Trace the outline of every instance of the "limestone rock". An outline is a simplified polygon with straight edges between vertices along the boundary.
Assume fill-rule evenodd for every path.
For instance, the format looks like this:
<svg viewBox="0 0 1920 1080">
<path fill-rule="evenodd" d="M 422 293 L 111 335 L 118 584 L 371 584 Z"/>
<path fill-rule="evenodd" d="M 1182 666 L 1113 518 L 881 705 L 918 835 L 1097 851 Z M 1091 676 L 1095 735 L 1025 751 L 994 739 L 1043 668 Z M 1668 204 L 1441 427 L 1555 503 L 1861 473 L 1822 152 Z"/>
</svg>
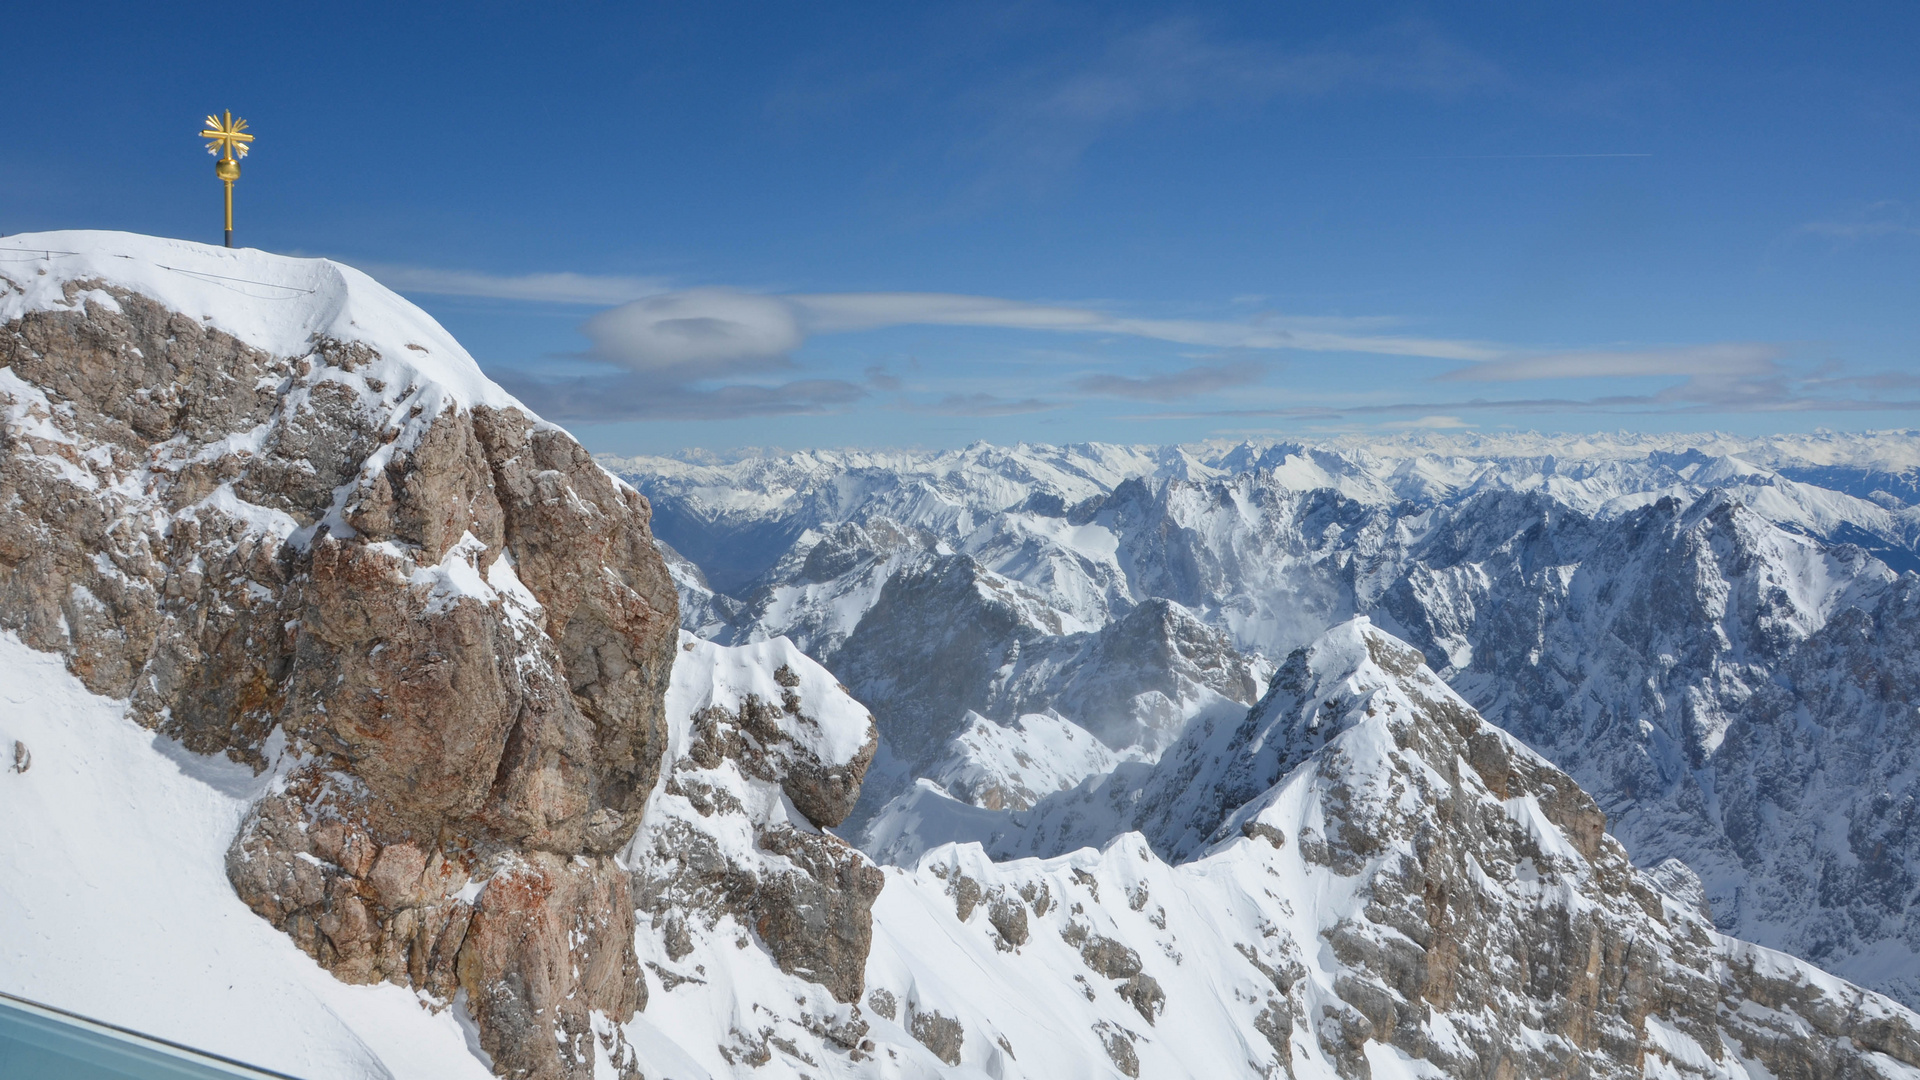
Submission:
<svg viewBox="0 0 1920 1080">
<path fill-rule="evenodd" d="M 569 436 L 528 416 L 497 392 L 467 400 L 404 355 L 317 334 L 296 355 L 275 354 L 110 282 L 69 282 L 62 302 L 25 313 L 0 328 L 0 393 L 8 408 L 0 465 L 0 623 L 37 647 L 61 652 L 90 690 L 130 700 L 132 715 L 202 753 L 219 752 L 264 769 L 278 752 L 297 762 L 245 822 L 228 859 L 239 895 L 342 979 L 409 984 L 443 1005 L 463 988 L 497 1065 L 529 1078 L 588 1076 L 587 1010 L 624 1020 L 642 1003 L 626 876 L 610 859 L 635 833 L 666 747 L 663 702 L 677 638 L 676 593 L 650 538 L 647 501 L 603 471 Z"/>
</svg>

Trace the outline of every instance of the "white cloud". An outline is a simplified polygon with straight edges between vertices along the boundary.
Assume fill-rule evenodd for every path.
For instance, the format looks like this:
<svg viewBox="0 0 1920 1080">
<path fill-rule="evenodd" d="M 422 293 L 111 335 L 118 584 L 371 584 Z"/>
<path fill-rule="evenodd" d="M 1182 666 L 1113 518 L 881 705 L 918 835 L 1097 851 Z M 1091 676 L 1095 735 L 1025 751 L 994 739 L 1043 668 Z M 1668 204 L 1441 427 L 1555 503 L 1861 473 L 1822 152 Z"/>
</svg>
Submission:
<svg viewBox="0 0 1920 1080">
<path fill-rule="evenodd" d="M 1080 61 L 1055 54 L 1013 78 L 974 95 L 992 118 L 968 156 L 1010 163 L 1038 181 L 1075 163 L 1088 148 L 1115 129 L 1149 116 L 1175 114 L 1198 108 L 1255 107 L 1278 98 L 1388 92 L 1450 97 L 1504 87 L 1509 80 L 1493 63 L 1443 37 L 1430 23 L 1409 19 L 1358 36 L 1325 40 L 1308 47 L 1216 33 L 1202 21 L 1176 16 L 1110 37 L 1098 52 Z"/>
<path fill-rule="evenodd" d="M 788 299 L 721 288 L 703 288 L 651 296 L 596 314 L 580 327 L 592 343 L 592 357 L 644 372 L 689 369 L 684 374 L 708 377 L 734 371 L 777 365 L 805 340 L 800 324 L 800 310 Z"/>
<path fill-rule="evenodd" d="M 1443 381 L 1499 382 L 1567 378 L 1670 376 L 1713 377 L 1751 377 L 1774 373 L 1779 350 L 1774 346 L 1751 343 L 1719 343 L 1703 345 L 1632 350 L 1584 350 L 1506 357 L 1451 371 L 1439 377 Z"/>
</svg>

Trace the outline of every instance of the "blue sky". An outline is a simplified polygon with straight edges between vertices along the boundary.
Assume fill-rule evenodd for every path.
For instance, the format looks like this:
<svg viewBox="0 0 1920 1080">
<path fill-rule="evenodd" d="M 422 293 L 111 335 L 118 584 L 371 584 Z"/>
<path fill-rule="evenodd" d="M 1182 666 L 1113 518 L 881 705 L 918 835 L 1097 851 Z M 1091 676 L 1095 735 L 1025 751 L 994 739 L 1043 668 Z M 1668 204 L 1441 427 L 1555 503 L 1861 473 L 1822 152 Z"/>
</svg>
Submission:
<svg viewBox="0 0 1920 1080">
<path fill-rule="evenodd" d="M 1097 440 L 1143 442 L 1381 430 L 1778 430 L 1920 426 L 1920 9 L 1911 4 L 605 5 L 263 5 L 170 12 L 148 5 L 32 6 L 9 13 L 10 137 L 0 149 L 0 233 L 87 226 L 219 240 L 219 185 L 194 134 L 207 110 L 233 108 L 260 136 L 238 188 L 238 242 L 274 251 L 335 257 L 369 270 L 440 317 L 496 377 L 600 451 Z"/>
</svg>

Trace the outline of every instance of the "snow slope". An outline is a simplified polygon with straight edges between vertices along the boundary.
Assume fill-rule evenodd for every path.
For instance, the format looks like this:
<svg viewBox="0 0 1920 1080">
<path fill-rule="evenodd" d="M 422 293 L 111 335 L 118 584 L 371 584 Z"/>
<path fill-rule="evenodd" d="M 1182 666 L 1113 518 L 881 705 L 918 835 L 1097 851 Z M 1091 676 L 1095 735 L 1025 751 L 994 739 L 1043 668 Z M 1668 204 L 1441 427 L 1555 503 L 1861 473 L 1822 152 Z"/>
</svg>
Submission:
<svg viewBox="0 0 1920 1080">
<path fill-rule="evenodd" d="M 653 1001 L 623 1032 L 646 1076 L 1057 1077 L 1260 1075 L 1277 1066 L 1300 1078 L 1353 1074 L 1347 1043 L 1324 1032 L 1360 1022 L 1355 986 L 1379 977 L 1362 955 L 1313 943 L 1349 940 L 1384 902 L 1395 878 L 1378 870 L 1410 857 L 1415 831 L 1399 827 L 1357 867 L 1314 854 L 1313 835 L 1336 836 L 1355 799 L 1403 822 L 1422 819 L 1435 805 L 1390 794 L 1409 774 L 1391 723 L 1422 723 L 1422 703 L 1364 653 L 1364 631 L 1349 630 L 1316 653 L 1314 701 L 1361 689 L 1316 751 L 1239 816 L 1285 837 L 1278 847 L 1257 827 L 1180 866 L 1163 862 L 1139 835 L 1052 860 L 992 864 L 977 847 L 939 847 L 912 869 L 886 872 L 860 1007 L 833 1002 L 818 984 L 782 972 L 730 914 L 700 926 L 677 957 L 656 925 L 641 927 Z M 56 1004 L 298 1075 L 320 1078 L 489 1076 L 467 1047 L 453 1010 L 434 1013 L 396 986 L 350 987 L 336 982 L 234 898 L 221 869 L 227 837 L 266 778 L 184 752 L 125 720 L 119 704 L 87 694 L 54 658 L 0 640 L 7 700 L 0 733 L 34 749 L 30 770 L 0 778 L 0 803 L 15 839 L 0 894 L 9 933 L 0 978 Z M 1481 848 L 1488 902 L 1516 908 L 1492 923 L 1511 934 L 1540 921 L 1517 910 L 1606 913 L 1598 867 L 1557 826 L 1523 798 L 1495 812 L 1532 854 L 1518 861 Z M 694 710 L 767 690 L 769 660 L 797 671 L 824 747 L 853 741 L 857 708 L 784 642 L 738 651 L 690 640 L 677 665 L 671 727 L 676 753 L 691 743 Z M 1571 1049 L 1522 990 L 1508 1002 L 1431 1012 L 1417 1034 L 1353 1044 L 1379 1075 L 1428 1075 L 1407 1049 L 1457 1067 L 1506 1037 L 1551 1056 Z M 1760 1009 L 1724 1014 L 1703 1033 L 1698 1017 L 1657 1011 L 1637 1041 L 1672 1075 L 1767 1077 L 1762 1055 L 1815 1030 L 1793 1013 Z M 1729 981 L 1757 968 L 1854 1018 L 1911 1026 L 1914 1018 L 1789 959 L 1705 933 Z M 806 827 L 774 789 L 734 774 L 744 814 L 711 816 L 658 803 L 649 827 L 695 820 L 737 857 L 776 858 L 754 848 L 755 829 Z M 1684 959 L 1698 918 L 1669 903 L 1638 939 Z M 1884 1054 L 1867 1054 L 1877 1076 L 1920 1076 Z M 1307 1018 L 1325 1013 L 1336 1025 L 1317 1034 Z"/>
<path fill-rule="evenodd" d="M 275 776 L 193 753 L 127 719 L 123 703 L 89 694 L 54 655 L 30 650 L 10 633 L 0 633 L 0 748 L 23 743 L 31 757 L 27 772 L 0 772 L 0 860 L 0 927 L 0 986 L 10 993 L 291 1075 L 319 1078 L 491 1077 L 470 1052 L 455 1011 L 429 1012 L 411 993 L 393 985 L 351 986 L 339 982 L 238 900 L 224 870 L 226 850 L 248 806 Z"/>
</svg>

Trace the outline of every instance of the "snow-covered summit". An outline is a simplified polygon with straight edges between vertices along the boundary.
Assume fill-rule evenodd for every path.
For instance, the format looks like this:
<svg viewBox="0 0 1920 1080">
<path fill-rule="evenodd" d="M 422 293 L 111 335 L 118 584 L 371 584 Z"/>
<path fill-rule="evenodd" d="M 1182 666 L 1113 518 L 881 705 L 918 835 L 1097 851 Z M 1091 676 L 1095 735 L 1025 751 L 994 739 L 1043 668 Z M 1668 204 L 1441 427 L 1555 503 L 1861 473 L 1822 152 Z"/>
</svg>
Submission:
<svg viewBox="0 0 1920 1080">
<path fill-rule="evenodd" d="M 365 345 L 381 358 L 366 374 L 385 383 L 431 385 L 461 405 L 525 408 L 484 375 L 467 350 L 425 312 L 358 269 L 326 259 L 288 257 L 254 249 L 236 249 L 123 232 L 74 230 L 0 236 L 0 324 L 34 311 L 73 310 L 89 302 L 115 307 L 110 289 L 129 290 L 265 352 L 281 356 L 305 355 L 319 339 Z"/>
</svg>

